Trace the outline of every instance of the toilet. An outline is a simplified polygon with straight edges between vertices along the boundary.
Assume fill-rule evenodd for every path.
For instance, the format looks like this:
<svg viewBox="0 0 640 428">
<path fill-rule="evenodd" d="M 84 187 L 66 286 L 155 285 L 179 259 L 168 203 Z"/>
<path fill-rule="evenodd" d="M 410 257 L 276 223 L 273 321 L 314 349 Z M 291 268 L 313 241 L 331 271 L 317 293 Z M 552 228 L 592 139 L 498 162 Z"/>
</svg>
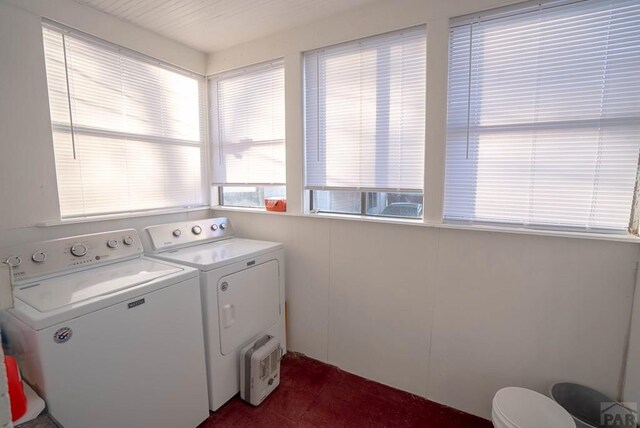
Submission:
<svg viewBox="0 0 640 428">
<path fill-rule="evenodd" d="M 551 399 L 537 392 L 523 388 L 515 387 L 508 387 L 500 390 L 495 394 L 492 405 L 492 421 L 495 428 L 576 428 L 575 422 L 569 413 Z"/>
</svg>

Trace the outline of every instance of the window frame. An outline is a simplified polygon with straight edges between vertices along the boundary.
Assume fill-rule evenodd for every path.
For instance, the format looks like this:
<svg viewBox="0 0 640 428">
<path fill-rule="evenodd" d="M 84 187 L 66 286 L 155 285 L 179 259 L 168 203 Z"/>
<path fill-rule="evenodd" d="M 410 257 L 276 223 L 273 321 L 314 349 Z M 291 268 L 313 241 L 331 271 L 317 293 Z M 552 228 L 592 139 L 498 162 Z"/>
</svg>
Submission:
<svg viewBox="0 0 640 428">
<path fill-rule="evenodd" d="M 114 52 L 125 57 L 184 76 L 192 78 L 198 82 L 198 110 L 199 120 L 198 141 L 184 140 L 177 138 L 140 134 L 74 125 L 71 111 L 69 111 L 69 125 L 55 122 L 50 116 L 51 134 L 53 140 L 55 132 L 62 132 L 71 136 L 73 149 L 75 158 L 75 148 L 74 133 L 110 139 L 128 139 L 162 145 L 168 142 L 180 145 L 186 145 L 200 148 L 200 197 L 202 202 L 198 204 L 159 206 L 159 207 L 87 213 L 76 215 L 63 216 L 60 196 L 57 160 L 53 159 L 56 172 L 56 184 L 59 215 L 59 223 L 72 223 L 115 218 L 125 218 L 177 212 L 187 212 L 211 208 L 211 194 L 207 191 L 209 181 L 209 145 L 206 136 L 206 81 L 205 76 L 126 47 L 117 44 L 46 18 L 42 18 L 40 26 L 43 40 L 45 30 L 51 31 L 61 34 L 64 43 L 65 37 L 71 36 L 99 49 Z M 45 77 L 47 81 L 47 97 L 50 98 L 48 72 L 45 66 Z M 47 62 L 46 51 L 43 46 L 43 61 Z M 51 104 L 47 103 L 47 111 L 51 116 Z M 67 74 L 67 96 L 70 96 L 68 85 L 69 76 Z M 71 100 L 68 107 L 71 108 Z"/>
<path fill-rule="evenodd" d="M 638 231 L 631 230 L 629 236 L 613 234 L 600 234 L 590 231 L 586 232 L 582 230 L 551 229 L 547 227 L 536 228 L 530 225 L 524 226 L 508 223 L 481 223 L 477 222 L 471 223 L 444 219 L 444 193 L 436 195 L 436 199 L 425 197 L 425 193 L 430 192 L 434 188 L 433 184 L 427 187 L 427 175 L 425 173 L 423 191 L 423 211 L 420 226 L 451 228 L 458 228 L 468 230 L 488 230 L 501 232 L 520 233 L 538 235 L 586 237 L 595 239 L 620 241 L 627 240 L 636 240 Z M 223 209 L 242 211 L 242 207 L 222 205 L 223 200 L 221 196 L 222 186 L 211 185 L 211 167 L 208 163 L 211 159 L 211 141 L 209 141 L 209 104 L 207 100 L 208 92 L 207 88 L 209 76 L 201 76 L 204 81 L 204 116 L 205 138 L 204 145 L 205 163 L 202 170 L 204 183 L 202 188 L 204 195 L 204 200 L 209 200 L 209 206 L 184 207 L 184 211 L 223 207 Z M 59 222 L 50 222 L 54 224 L 91 221 L 94 216 L 96 221 L 105 218 L 133 217 L 143 215 L 151 215 L 155 213 L 176 212 L 181 209 L 168 209 L 148 210 L 91 216 L 87 217 L 64 218 Z M 285 188 L 290 191 L 291 186 L 303 196 L 302 212 L 297 211 L 301 208 L 296 209 L 296 214 L 301 215 L 313 212 L 313 189 L 306 190 L 304 185 L 304 171 L 299 183 L 292 184 L 286 183 Z M 405 219 L 417 220 L 420 218 L 400 217 L 373 216 L 362 212 L 367 207 L 362 198 L 367 192 L 361 193 L 361 214 L 345 214 L 358 221 L 358 215 L 380 222 L 399 222 Z M 632 222 L 637 228 L 638 216 L 639 186 L 636 180 L 636 191 L 634 197 L 634 206 L 632 210 Z M 437 188 L 444 180 L 444 171 L 445 167 L 444 158 L 435 160 L 431 159 L 432 165 L 436 162 L 442 168 L 441 181 L 431 180 Z M 430 208 L 434 208 L 441 213 L 439 219 L 437 214 L 431 216 L 429 223 L 426 215 Z M 429 150 L 429 128 L 427 128 L 425 150 Z M 303 156 L 299 161 L 301 165 L 300 170 L 304 170 L 305 161 Z M 425 156 L 425 169 L 430 166 L 428 162 L 429 158 Z M 213 205 L 217 196 L 220 205 Z M 431 84 L 427 79 L 427 92 Z M 304 101 L 301 101 L 302 110 L 304 110 Z M 329 211 L 320 211 L 319 213 L 332 213 Z M 137 52 L 122 48 L 123 49 L 141 55 Z M 303 130 L 305 125 L 303 117 L 302 122 Z M 298 71 L 303 75 L 303 68 Z M 439 81 L 437 87 L 443 86 Z M 285 73 L 285 81 L 289 75 Z M 446 95 L 446 79 L 444 85 Z M 442 148 L 446 150 L 446 142 Z M 302 53 L 299 53 L 299 58 L 302 58 Z M 288 89 L 285 84 L 285 94 Z M 288 161 L 298 162 L 294 159 Z M 429 111 L 428 105 L 425 112 Z M 411 223 L 418 225 L 416 221 Z M 430 55 L 429 50 L 426 57 Z"/>
<path fill-rule="evenodd" d="M 565 233 L 616 237 L 625 236 L 638 236 L 638 226 L 640 215 L 638 208 L 640 200 L 640 156 L 636 162 L 636 168 L 637 172 L 627 229 L 594 228 L 559 224 L 515 222 L 454 218 L 446 218 L 446 178 L 447 170 L 446 153 L 449 149 L 448 134 L 451 127 L 449 123 L 449 92 L 450 88 L 448 80 L 451 76 L 451 32 L 454 27 L 471 26 L 481 22 L 504 18 L 581 3 L 586 0 L 531 0 L 526 2 L 485 10 L 475 13 L 450 18 L 448 28 L 450 33 L 447 60 L 447 109 L 445 131 L 445 156 L 443 162 L 443 190 L 441 203 L 442 210 L 441 223 L 466 227 L 471 227 L 475 226 L 493 228 L 497 227 L 509 230 L 547 231 L 551 233 Z M 534 123 L 515 123 L 479 126 L 474 129 L 479 134 L 488 131 L 477 130 L 485 127 L 494 130 L 512 130 L 525 129 L 533 127 L 544 130 L 554 128 L 558 128 L 557 124 L 564 121 L 556 122 L 547 120 Z M 594 123 L 603 124 L 612 124 L 622 123 L 630 118 L 636 118 L 636 116 L 628 115 L 624 117 L 567 120 L 567 126 L 559 129 L 585 129 L 594 128 Z M 467 134 L 470 126 L 467 121 Z M 463 128 L 454 126 L 459 131 Z M 471 97 L 468 105 L 472 104 Z M 473 35 L 469 38 L 473 41 Z"/>
<path fill-rule="evenodd" d="M 238 76 L 245 74 L 257 72 L 261 70 L 270 70 L 277 66 L 282 68 L 285 84 L 283 91 L 283 99 L 286 99 L 286 81 L 285 64 L 283 56 L 272 59 L 231 69 L 226 71 L 210 74 L 204 77 L 206 85 L 204 92 L 207 94 L 206 106 L 207 138 L 210 151 L 208 158 L 210 163 L 209 170 L 211 193 L 215 194 L 215 198 L 211 197 L 212 203 L 217 198 L 217 206 L 244 209 L 249 208 L 266 210 L 264 205 L 247 206 L 225 205 L 223 196 L 224 188 L 243 187 L 279 187 L 281 186 L 285 188 L 285 198 L 287 189 L 286 176 L 284 183 L 253 183 L 226 185 L 223 183 L 218 183 L 214 178 L 213 168 L 216 164 L 221 165 L 221 162 L 216 153 L 216 144 L 221 146 L 220 123 L 220 118 L 218 112 L 218 91 L 211 88 L 212 84 L 217 88 L 218 81 L 221 79 Z M 285 137 L 284 144 L 286 149 L 286 106 L 285 109 Z M 286 172 L 286 151 L 285 153 L 285 174 Z"/>
<path fill-rule="evenodd" d="M 424 174 L 420 191 L 416 190 L 366 189 L 356 189 L 322 188 L 306 185 L 307 155 L 307 134 L 306 130 L 308 126 L 306 92 L 307 94 L 307 68 L 306 57 L 328 49 L 339 48 L 354 44 L 366 44 L 373 40 L 387 37 L 391 37 L 404 32 L 412 32 L 422 30 L 425 44 L 424 59 L 426 64 L 428 54 L 427 47 L 427 31 L 425 23 L 392 31 L 384 32 L 339 43 L 325 46 L 301 52 L 301 70 L 303 85 L 302 91 L 303 97 L 302 102 L 303 148 L 302 167 L 303 165 L 302 188 L 305 194 L 304 211 L 312 214 L 319 213 L 328 213 L 376 218 L 393 220 L 397 219 L 424 220 L 425 216 L 425 178 Z M 369 199 L 369 193 L 422 193 L 422 207 L 419 217 L 381 215 L 368 213 L 367 207 Z M 314 193 L 319 191 L 354 192 L 360 192 L 360 213 L 349 213 L 337 211 L 320 210 L 314 206 Z M 424 134 L 422 142 L 423 170 L 426 164 L 426 105 L 424 111 Z M 427 88 L 428 82 L 425 67 L 424 78 L 425 102 L 427 98 Z M 324 91 L 318 98 L 318 102 L 324 101 L 325 95 Z M 379 85 L 380 74 L 376 71 L 376 85 Z M 386 115 L 386 127 L 389 127 L 390 116 Z"/>
<path fill-rule="evenodd" d="M 285 194 L 285 200 L 286 198 L 286 185 L 260 186 L 253 186 L 249 185 L 247 186 L 215 186 L 218 205 L 213 208 L 220 207 L 234 208 L 245 209 L 247 208 L 252 209 L 259 209 L 266 210 L 266 204 L 263 202 L 268 198 L 265 196 L 263 196 L 262 201 L 262 205 L 240 205 L 224 204 L 224 188 L 230 189 L 242 187 L 255 187 L 257 192 L 261 192 L 264 194 L 265 189 L 271 187 L 280 187 L 284 188 Z"/>
<path fill-rule="evenodd" d="M 379 219 L 400 220 L 404 219 L 409 220 L 424 220 L 424 192 L 421 193 L 422 199 L 420 214 L 419 216 L 385 215 L 379 214 L 373 214 L 368 212 L 368 207 L 370 199 L 370 194 L 376 194 L 378 195 L 388 193 L 403 194 L 416 193 L 418 192 L 397 192 L 363 191 L 350 191 L 354 193 L 360 193 L 360 208 L 359 212 L 352 212 L 338 211 L 324 210 L 314 207 L 314 192 L 324 191 L 331 192 L 342 192 L 342 190 L 326 190 L 308 189 L 309 199 L 309 213 L 314 214 L 320 213 L 333 214 L 338 214 L 348 216 L 358 216 L 375 218 Z"/>
</svg>

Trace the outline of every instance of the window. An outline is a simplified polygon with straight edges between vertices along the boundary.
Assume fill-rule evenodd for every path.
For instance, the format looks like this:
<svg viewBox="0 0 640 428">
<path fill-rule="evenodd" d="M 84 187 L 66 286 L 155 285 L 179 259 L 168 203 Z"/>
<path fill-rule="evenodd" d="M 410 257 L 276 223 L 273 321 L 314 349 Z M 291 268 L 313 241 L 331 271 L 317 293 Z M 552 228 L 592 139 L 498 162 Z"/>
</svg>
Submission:
<svg viewBox="0 0 640 428">
<path fill-rule="evenodd" d="M 311 192 L 311 212 L 326 212 L 363 215 L 368 216 L 421 218 L 423 209 L 423 193 L 364 192 L 316 190 Z"/>
<path fill-rule="evenodd" d="M 286 186 L 256 186 L 252 187 L 232 186 L 220 187 L 220 205 L 243 207 L 257 207 L 261 208 L 265 207 L 265 198 L 286 198 Z"/>
<path fill-rule="evenodd" d="M 203 102 L 202 90 L 203 78 L 78 32 L 45 22 L 43 26 L 44 45 L 60 209 L 63 218 L 185 207 L 205 205 L 203 190 L 204 163 Z"/>
<path fill-rule="evenodd" d="M 527 226 L 628 233 L 637 176 L 640 132 L 640 2 L 627 0 L 555 1 L 523 3 L 515 8 L 490 11 L 484 14 L 452 20 L 450 35 L 448 116 L 444 218 L 448 220 L 507 223 Z"/>
<path fill-rule="evenodd" d="M 424 164 L 426 66 L 426 37 L 424 27 L 418 27 L 304 53 L 305 92 L 305 161 L 306 167 L 305 186 L 311 193 L 310 210 L 372 215 L 421 217 Z"/>
<path fill-rule="evenodd" d="M 219 198 L 221 205 L 264 207 L 264 198 L 273 196 L 284 197 L 286 172 L 285 159 L 284 79 L 284 69 L 282 59 L 213 76 L 209 80 L 211 139 L 213 147 L 213 184 L 220 187 Z"/>
</svg>

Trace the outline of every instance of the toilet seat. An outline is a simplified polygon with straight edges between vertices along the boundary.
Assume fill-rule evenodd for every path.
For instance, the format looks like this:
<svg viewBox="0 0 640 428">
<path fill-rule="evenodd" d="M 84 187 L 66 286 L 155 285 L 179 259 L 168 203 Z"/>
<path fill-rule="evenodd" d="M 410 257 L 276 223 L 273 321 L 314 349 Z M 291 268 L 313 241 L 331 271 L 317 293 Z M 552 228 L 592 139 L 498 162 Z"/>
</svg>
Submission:
<svg viewBox="0 0 640 428">
<path fill-rule="evenodd" d="M 513 387 L 506 387 L 497 392 L 493 400 L 492 418 L 495 426 L 499 428 L 576 428 L 575 422 L 569 413 L 558 404 L 549 398 L 537 392 L 523 388 Z"/>
</svg>

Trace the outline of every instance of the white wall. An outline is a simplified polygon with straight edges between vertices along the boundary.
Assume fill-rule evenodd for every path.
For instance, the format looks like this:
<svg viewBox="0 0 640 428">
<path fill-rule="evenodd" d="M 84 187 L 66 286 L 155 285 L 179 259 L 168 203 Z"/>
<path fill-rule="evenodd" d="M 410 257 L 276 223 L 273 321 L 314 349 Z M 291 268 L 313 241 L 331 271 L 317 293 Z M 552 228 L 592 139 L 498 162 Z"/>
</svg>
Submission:
<svg viewBox="0 0 640 428">
<path fill-rule="evenodd" d="M 288 347 L 352 372 L 489 419 L 492 395 L 500 388 L 511 385 L 527 387 L 546 393 L 553 382 L 572 381 L 590 385 L 614 397 L 618 395 L 639 250 L 637 244 L 568 238 L 460 230 L 304 216 L 232 212 L 225 210 L 215 214 L 229 217 L 240 236 L 284 242 L 286 250 L 286 287 L 288 307 Z"/>
<path fill-rule="evenodd" d="M 292 349 L 353 372 L 489 419 L 492 396 L 499 388 L 513 384 L 545 392 L 558 380 L 585 383 L 615 397 L 619 394 L 625 345 L 640 247 L 636 244 L 556 237 L 522 235 L 300 216 L 303 211 L 302 51 L 424 23 L 427 29 L 427 78 L 425 188 L 425 223 L 441 222 L 445 141 L 448 18 L 508 4 L 514 0 L 431 0 L 401 0 L 380 2 L 299 28 L 208 55 L 207 74 L 214 73 L 280 57 L 285 57 L 287 142 L 287 192 L 290 215 L 281 215 L 217 211 L 219 215 L 228 215 L 241 235 L 284 242 L 287 250 L 287 285 L 289 344 Z"/>
<path fill-rule="evenodd" d="M 27 242 L 64 236 L 127 227 L 142 228 L 148 224 L 183 220 L 208 216 L 207 211 L 138 218 L 130 220 L 107 221 L 50 227 L 33 227 L 41 223 L 59 220 L 56 179 L 42 40 L 41 17 L 45 17 L 193 71 L 204 74 L 206 57 L 201 53 L 141 29 L 70 0 L 0 0 L 0 103 L 0 187 L 0 248 Z"/>
</svg>

